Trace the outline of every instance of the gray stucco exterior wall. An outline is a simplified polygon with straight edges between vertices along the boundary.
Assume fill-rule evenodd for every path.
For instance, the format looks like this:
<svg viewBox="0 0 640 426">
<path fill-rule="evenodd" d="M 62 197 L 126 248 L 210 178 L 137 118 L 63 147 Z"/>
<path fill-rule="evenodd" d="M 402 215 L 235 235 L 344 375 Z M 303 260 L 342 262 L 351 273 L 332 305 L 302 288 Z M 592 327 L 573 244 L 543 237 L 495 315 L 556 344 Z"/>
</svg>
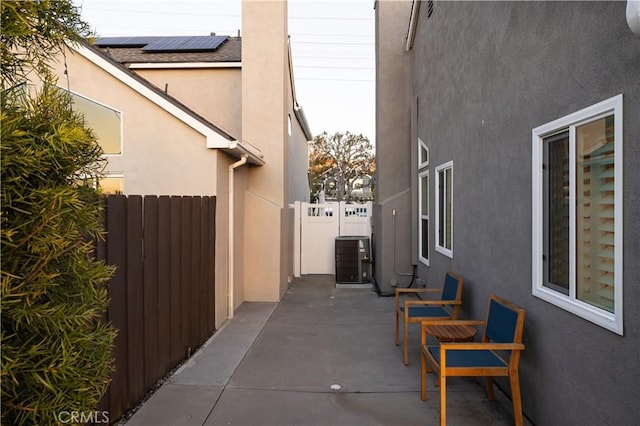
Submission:
<svg viewBox="0 0 640 426">
<path fill-rule="evenodd" d="M 411 74 L 413 82 L 412 94 L 418 97 L 417 135 L 430 147 L 430 216 L 435 217 L 435 166 L 454 161 L 453 184 L 453 259 L 434 251 L 431 240 L 430 267 L 419 262 L 418 275 L 428 280 L 430 286 L 440 286 L 445 271 L 451 269 L 465 277 L 462 317 L 483 318 L 489 294 L 496 293 L 527 309 L 524 341 L 526 348 L 520 366 L 524 413 L 533 423 L 541 425 L 634 425 L 640 418 L 640 312 L 640 149 L 640 39 L 629 30 L 625 20 L 625 2 L 435 2 L 432 16 L 427 18 L 426 1 L 421 7 L 413 50 L 411 72 L 402 70 L 398 81 Z M 532 295 L 532 129 L 617 95 L 623 93 L 623 152 L 624 336 L 616 334 Z M 383 179 L 395 179 L 397 171 L 411 169 L 409 153 L 417 142 L 407 137 L 402 141 L 407 147 L 392 146 L 388 139 L 377 137 L 379 155 L 392 149 L 399 153 L 395 158 L 379 159 L 377 186 L 384 188 Z M 378 260 L 380 270 L 390 270 L 390 259 Z M 411 96 L 398 96 L 401 109 L 408 105 Z M 392 124 L 378 122 L 377 128 L 383 130 Z M 434 220 L 430 222 L 430 235 L 435 235 Z M 401 34 L 406 37 L 407 19 Z M 384 86 L 389 77 L 377 83 Z M 394 61 L 380 57 L 379 62 Z M 377 120 L 387 120 L 383 113 Z"/>
<path fill-rule="evenodd" d="M 411 55 L 403 49 L 407 23 L 411 12 L 411 2 L 390 1 L 376 3 L 376 149 L 376 199 L 373 216 L 374 276 L 383 293 L 389 293 L 393 290 L 390 286 L 391 280 L 396 280 L 400 286 L 409 284 L 413 268 L 411 259 L 412 223 L 412 181 L 414 173 L 407 159 L 411 157 Z"/>
</svg>

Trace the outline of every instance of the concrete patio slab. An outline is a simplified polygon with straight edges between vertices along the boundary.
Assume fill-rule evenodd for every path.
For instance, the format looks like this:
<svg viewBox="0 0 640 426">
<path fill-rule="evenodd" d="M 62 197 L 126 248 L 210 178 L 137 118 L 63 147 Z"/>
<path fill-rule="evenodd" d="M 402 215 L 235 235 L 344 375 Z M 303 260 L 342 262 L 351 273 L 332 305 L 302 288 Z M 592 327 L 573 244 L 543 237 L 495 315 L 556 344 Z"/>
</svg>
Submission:
<svg viewBox="0 0 640 426">
<path fill-rule="evenodd" d="M 419 334 L 412 329 L 409 367 L 402 364 L 402 348 L 394 346 L 393 298 L 381 298 L 369 289 L 336 288 L 333 275 L 317 275 L 297 278 L 279 304 L 244 303 L 229 322 L 188 362 L 179 369 L 142 407 L 126 425 L 239 425 L 243 426 L 292 425 L 438 425 L 439 392 L 433 375 L 428 376 L 428 400 L 420 401 Z M 469 378 L 453 378 L 448 381 L 447 405 L 448 425 L 513 425 L 511 402 L 497 389 L 495 401 L 487 401 L 483 386 Z"/>
<path fill-rule="evenodd" d="M 205 424 L 209 425 L 272 426 L 350 426 L 369 425 L 410 426 L 437 425 L 439 421 L 438 400 L 437 393 L 430 393 L 426 402 L 421 401 L 419 392 L 379 392 L 369 393 L 286 391 L 231 388 L 227 387 Z M 505 426 L 513 424 L 513 418 L 509 410 L 509 401 L 501 394 L 496 396 L 496 401 L 491 402 L 482 397 L 480 388 L 476 384 L 476 389 L 461 392 L 453 391 L 448 394 L 448 426 L 467 426 L 476 425 Z M 469 398 L 469 392 L 479 397 Z"/>
<path fill-rule="evenodd" d="M 171 383 L 191 385 L 225 385 L 229 380 L 239 364 L 259 334 L 276 307 L 277 303 L 245 303 L 236 311 L 236 318 L 226 323 L 224 327 L 220 330 L 189 360 L 181 367 L 171 379 Z"/>
<path fill-rule="evenodd" d="M 183 385 L 168 383 L 157 390 L 149 400 L 145 402 L 132 418 L 126 424 L 130 426 L 148 426 L 152 425 L 159 426 L 199 426 L 204 423 L 223 390 L 223 386 L 205 386 Z"/>
</svg>

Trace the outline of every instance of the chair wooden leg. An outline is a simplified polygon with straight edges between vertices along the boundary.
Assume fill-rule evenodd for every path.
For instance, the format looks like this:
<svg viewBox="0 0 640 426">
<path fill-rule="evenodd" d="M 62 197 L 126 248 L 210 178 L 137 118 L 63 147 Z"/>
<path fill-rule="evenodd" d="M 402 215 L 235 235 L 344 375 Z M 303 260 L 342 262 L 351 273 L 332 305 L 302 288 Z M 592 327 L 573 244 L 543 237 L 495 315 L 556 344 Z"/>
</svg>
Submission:
<svg viewBox="0 0 640 426">
<path fill-rule="evenodd" d="M 439 379 L 440 377 L 440 426 L 446 426 L 446 376 L 442 375 L 443 369 L 441 365 Z"/>
<path fill-rule="evenodd" d="M 399 346 L 399 315 L 397 311 L 395 313 L 395 345 L 398 346 Z"/>
<path fill-rule="evenodd" d="M 405 321 L 404 324 L 404 331 L 403 348 L 404 346 L 403 355 L 404 364 L 406 367 L 409 363 L 408 344 L 409 344 L 408 339 L 409 325 L 407 321 Z"/>
<path fill-rule="evenodd" d="M 494 400 L 493 381 L 492 377 L 488 376 L 487 378 L 486 376 L 486 388 L 488 400 Z"/>
<path fill-rule="evenodd" d="M 421 400 L 424 401 L 426 400 L 426 386 L 427 364 L 426 357 L 425 355 L 422 348 L 420 352 L 421 356 Z"/>
<path fill-rule="evenodd" d="M 512 395 L 513 408 L 514 412 L 515 426 L 522 426 L 523 424 L 522 408 L 521 403 L 521 396 L 519 380 L 519 376 L 517 372 L 510 375 L 510 383 Z"/>
</svg>

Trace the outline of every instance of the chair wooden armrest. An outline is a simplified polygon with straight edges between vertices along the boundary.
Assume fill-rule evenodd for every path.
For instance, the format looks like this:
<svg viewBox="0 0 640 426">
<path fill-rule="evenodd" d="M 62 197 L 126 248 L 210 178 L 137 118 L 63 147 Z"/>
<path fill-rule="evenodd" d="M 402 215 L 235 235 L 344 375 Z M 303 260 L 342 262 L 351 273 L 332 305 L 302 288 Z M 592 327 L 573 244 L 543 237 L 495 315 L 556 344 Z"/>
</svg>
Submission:
<svg viewBox="0 0 640 426">
<path fill-rule="evenodd" d="M 396 294 L 403 293 L 441 293 L 442 289 L 428 288 L 396 288 Z"/>
<path fill-rule="evenodd" d="M 442 291 L 437 289 L 403 288 L 396 288 L 395 297 L 395 301 L 396 311 L 399 311 L 400 303 L 400 299 L 403 294 L 411 294 L 418 295 L 416 294 L 437 293 Z"/>
<path fill-rule="evenodd" d="M 439 306 L 446 305 L 461 305 L 463 301 L 451 300 L 405 300 L 404 303 L 405 308 L 412 305 L 441 305 Z"/>
<path fill-rule="evenodd" d="M 422 319 L 431 318 L 451 318 L 456 319 L 462 303 L 461 299 L 463 278 L 452 272 L 446 272 L 443 289 L 423 288 L 396 288 L 395 297 L 395 345 L 399 346 L 399 324 L 403 321 L 403 361 L 406 366 L 409 361 L 408 345 L 409 335 L 409 323 L 419 323 Z M 436 297 L 422 296 L 423 295 L 436 295 Z M 415 298 L 405 297 L 413 294 Z"/>
<path fill-rule="evenodd" d="M 440 347 L 442 351 L 451 350 L 505 350 L 524 350 L 525 348 L 524 344 L 518 343 L 503 343 L 481 342 L 449 342 L 445 343 L 441 343 Z"/>
</svg>

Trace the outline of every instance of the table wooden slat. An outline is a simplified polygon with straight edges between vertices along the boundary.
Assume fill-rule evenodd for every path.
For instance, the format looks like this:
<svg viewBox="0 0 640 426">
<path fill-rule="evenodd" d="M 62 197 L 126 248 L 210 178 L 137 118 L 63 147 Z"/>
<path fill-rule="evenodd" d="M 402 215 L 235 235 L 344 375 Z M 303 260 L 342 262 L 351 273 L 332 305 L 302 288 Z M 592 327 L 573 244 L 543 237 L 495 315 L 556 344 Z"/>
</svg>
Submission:
<svg viewBox="0 0 640 426">
<path fill-rule="evenodd" d="M 455 342 L 472 341 L 477 333 L 477 329 L 471 326 L 459 325 L 433 325 L 425 327 L 425 332 L 435 337 L 442 342 Z"/>
</svg>

